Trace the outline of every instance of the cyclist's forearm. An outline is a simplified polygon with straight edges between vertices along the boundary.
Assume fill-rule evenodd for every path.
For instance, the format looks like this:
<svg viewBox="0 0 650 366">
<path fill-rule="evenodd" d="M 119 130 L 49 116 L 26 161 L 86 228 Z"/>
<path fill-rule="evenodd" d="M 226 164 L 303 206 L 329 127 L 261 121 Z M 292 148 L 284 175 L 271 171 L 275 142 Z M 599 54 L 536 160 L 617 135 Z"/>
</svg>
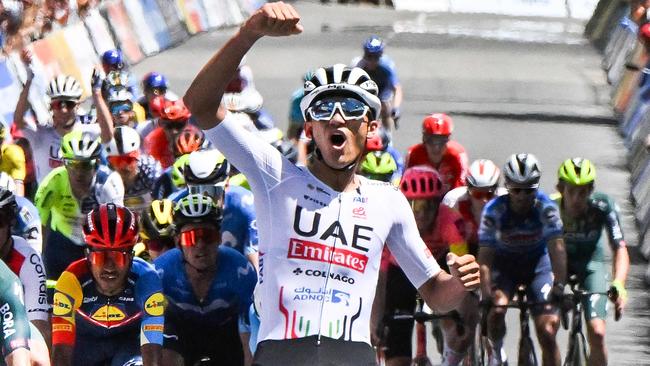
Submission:
<svg viewBox="0 0 650 366">
<path fill-rule="evenodd" d="M 114 131 L 114 125 L 111 114 L 105 101 L 101 93 L 101 89 L 97 89 L 92 91 L 93 101 L 95 105 L 97 113 L 97 121 L 100 127 L 101 133 L 101 139 L 102 143 L 107 143 L 111 141 L 113 137 Z"/>
<path fill-rule="evenodd" d="M 188 89 L 183 99 L 197 121 L 197 124 L 203 129 L 209 129 L 217 125 L 224 117 L 224 113 L 218 113 L 221 102 L 222 96 L 226 86 L 234 74 L 242 58 L 260 37 L 245 33 L 242 29 L 236 34 L 216 53 L 212 57 L 199 72 Z"/>
<path fill-rule="evenodd" d="M 158 344 L 150 343 L 141 346 L 141 351 L 143 363 L 144 366 L 158 366 L 162 365 L 162 346 Z"/>
<path fill-rule="evenodd" d="M 52 351 L 52 366 L 72 366 L 72 361 L 74 349 L 73 346 L 67 345 L 54 345 Z"/>
<path fill-rule="evenodd" d="M 19 96 L 14 112 L 14 122 L 19 130 L 25 127 L 25 123 L 24 116 L 29 106 L 28 97 L 31 84 L 31 79 L 28 79 L 25 84 Z"/>
<path fill-rule="evenodd" d="M 30 351 L 25 348 L 18 348 L 13 351 L 8 355 L 4 359 L 7 366 L 30 366 Z"/>
<path fill-rule="evenodd" d="M 399 84 L 395 86 L 395 90 L 394 94 L 393 105 L 394 108 L 400 108 L 403 100 L 403 94 L 401 84 Z"/>
<path fill-rule="evenodd" d="M 613 271 L 613 280 L 621 281 L 624 285 L 629 271 L 630 263 L 629 254 L 626 246 L 621 246 L 614 252 Z"/>
<path fill-rule="evenodd" d="M 490 298 L 491 294 L 491 269 L 494 254 L 494 250 L 485 246 L 481 246 L 479 250 L 478 261 L 480 266 L 481 278 L 481 292 L 483 300 Z"/>
<path fill-rule="evenodd" d="M 430 279 L 418 289 L 421 296 L 429 307 L 434 310 L 441 313 L 446 313 L 458 308 L 468 293 L 460 280 L 441 270 L 436 276 Z"/>
<path fill-rule="evenodd" d="M 552 269 L 554 274 L 554 282 L 559 283 L 566 284 L 567 261 L 566 256 L 565 246 L 563 238 L 559 237 L 549 241 L 548 245 L 551 262 Z"/>
</svg>

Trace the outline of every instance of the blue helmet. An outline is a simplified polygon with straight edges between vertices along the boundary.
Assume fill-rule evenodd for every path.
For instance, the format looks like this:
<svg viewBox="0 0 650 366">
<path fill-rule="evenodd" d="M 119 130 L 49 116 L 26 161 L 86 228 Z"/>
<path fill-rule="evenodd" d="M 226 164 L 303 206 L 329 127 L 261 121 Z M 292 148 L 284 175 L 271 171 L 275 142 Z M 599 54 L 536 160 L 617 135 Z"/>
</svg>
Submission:
<svg viewBox="0 0 650 366">
<path fill-rule="evenodd" d="M 107 51 L 103 53 L 102 58 L 102 64 L 106 67 L 117 69 L 122 69 L 124 65 L 122 52 L 116 49 L 112 49 Z"/>
<path fill-rule="evenodd" d="M 167 78 L 166 80 L 165 76 L 157 72 L 151 72 L 146 74 L 142 81 L 143 89 L 147 90 L 156 89 L 161 89 L 166 90 L 168 87 Z"/>
<path fill-rule="evenodd" d="M 379 37 L 376 35 L 371 35 L 365 42 L 363 47 L 365 52 L 371 54 L 375 54 L 382 53 L 384 49 L 385 45 L 384 41 Z"/>
</svg>

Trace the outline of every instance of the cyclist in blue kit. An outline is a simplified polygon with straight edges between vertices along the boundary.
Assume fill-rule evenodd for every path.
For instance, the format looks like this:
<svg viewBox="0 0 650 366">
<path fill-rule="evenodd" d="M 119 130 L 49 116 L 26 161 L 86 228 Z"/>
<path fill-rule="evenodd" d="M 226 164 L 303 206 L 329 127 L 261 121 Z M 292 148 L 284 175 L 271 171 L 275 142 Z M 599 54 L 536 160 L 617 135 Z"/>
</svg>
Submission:
<svg viewBox="0 0 650 366">
<path fill-rule="evenodd" d="M 252 301 L 253 290 L 257 279 L 255 270 L 245 257 L 235 250 L 221 244 L 219 232 L 223 217 L 221 209 L 209 197 L 198 194 L 182 198 L 174 208 L 174 222 L 178 247 L 166 252 L 155 260 L 155 265 L 162 275 L 164 292 L 168 303 L 165 318 L 163 365 L 193 365 L 203 358 L 208 357 L 211 365 L 228 365 L 237 366 L 250 363 L 251 356 L 248 346 L 248 329 L 242 327 Z"/>
<path fill-rule="evenodd" d="M 315 70 L 311 79 L 305 82 L 305 95 L 301 102 L 306 135 L 312 138 L 316 147 L 306 166 L 295 166 L 277 150 L 247 131 L 219 105 L 225 88 L 245 53 L 263 36 L 286 36 L 302 32 L 300 17 L 291 5 L 279 2 L 266 4 L 253 14 L 233 37 L 212 58 L 197 75 L 184 98 L 199 126 L 206 131 L 206 136 L 247 178 L 254 196 L 260 239 L 260 269 L 256 302 L 259 297 L 261 326 L 253 365 L 376 365 L 375 353 L 370 345 L 370 315 L 376 287 L 381 254 L 386 243 L 406 274 L 428 304 L 436 310 L 448 311 L 458 306 L 469 292 L 479 285 L 478 266 L 472 255 L 459 257 L 452 254 L 447 258 L 452 276 L 442 271 L 420 237 L 408 203 L 401 192 L 388 183 L 373 181 L 356 174 L 357 167 L 364 155 L 366 139 L 377 133 L 381 106 L 376 85 L 364 70 L 339 64 Z M 325 272 L 326 277 L 310 276 L 307 270 Z M 345 276 L 354 278 L 354 283 L 338 281 Z"/>
<path fill-rule="evenodd" d="M 506 305 L 519 285 L 526 285 L 527 300 L 537 305 L 532 308 L 537 335 L 542 349 L 543 366 L 560 365 L 560 354 L 555 337 L 560 323 L 559 315 L 555 306 L 550 302 L 553 295 L 560 295 L 563 291 L 566 277 L 567 262 L 563 238 L 563 228 L 558 207 L 547 195 L 538 190 L 541 173 L 537 160 L 532 154 L 515 154 L 510 157 L 504 167 L 505 185 L 508 193 L 492 200 L 484 208 L 479 231 L 479 262 L 481 266 L 481 285 L 483 298 L 495 305 Z M 491 347 L 489 365 L 506 365 L 507 361 L 503 345 L 503 338 L 505 334 L 505 308 L 491 308 L 488 317 L 488 337 Z"/>
</svg>

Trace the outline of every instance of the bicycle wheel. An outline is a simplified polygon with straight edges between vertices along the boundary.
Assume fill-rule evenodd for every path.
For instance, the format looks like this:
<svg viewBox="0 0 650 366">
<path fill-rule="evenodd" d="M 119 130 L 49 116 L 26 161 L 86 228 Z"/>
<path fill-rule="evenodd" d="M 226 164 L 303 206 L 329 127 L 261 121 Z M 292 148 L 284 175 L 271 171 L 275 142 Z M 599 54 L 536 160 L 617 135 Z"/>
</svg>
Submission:
<svg viewBox="0 0 650 366">
<path fill-rule="evenodd" d="M 586 341 L 583 334 L 579 333 L 575 335 L 572 350 L 571 348 L 571 353 L 566 356 L 569 361 L 569 365 L 574 366 L 587 366 L 587 354 Z"/>
<path fill-rule="evenodd" d="M 485 366 L 487 358 L 487 350 L 484 338 L 481 333 L 480 329 L 475 332 L 473 341 L 468 349 L 467 354 L 463 360 L 462 365 L 465 366 Z"/>
<path fill-rule="evenodd" d="M 519 344 L 518 365 L 521 366 L 538 366 L 537 359 L 535 353 L 533 341 L 530 337 L 522 337 Z"/>
</svg>

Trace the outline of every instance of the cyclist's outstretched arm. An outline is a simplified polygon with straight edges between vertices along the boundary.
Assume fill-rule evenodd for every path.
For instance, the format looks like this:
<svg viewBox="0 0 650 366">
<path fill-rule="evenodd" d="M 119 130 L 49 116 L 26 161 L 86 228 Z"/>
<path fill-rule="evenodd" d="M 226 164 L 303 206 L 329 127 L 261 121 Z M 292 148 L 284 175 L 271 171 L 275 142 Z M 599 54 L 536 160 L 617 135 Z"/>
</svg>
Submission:
<svg viewBox="0 0 650 366">
<path fill-rule="evenodd" d="M 23 50 L 21 53 L 21 59 L 24 63 L 27 71 L 27 77 L 24 84 L 18 99 L 14 112 L 14 122 L 19 130 L 20 129 L 24 128 L 26 124 L 24 117 L 25 114 L 29 108 L 29 103 L 28 99 L 29 93 L 34 76 L 33 72 L 31 68 L 31 53 L 27 50 Z"/>
<path fill-rule="evenodd" d="M 549 253 L 551 261 L 552 268 L 554 275 L 554 282 L 557 283 L 566 284 L 567 263 L 565 245 L 562 236 L 549 239 L 548 244 Z"/>
<path fill-rule="evenodd" d="M 106 102 L 103 97 L 101 89 L 102 81 L 99 69 L 94 69 L 91 79 L 92 93 L 92 97 L 97 113 L 97 120 L 102 134 L 100 134 L 102 143 L 108 143 L 112 140 L 114 132 L 114 125 L 112 116 Z"/>
<path fill-rule="evenodd" d="M 302 27 L 299 22 L 300 16 L 291 5 L 279 2 L 275 3 L 268 3 L 258 10 L 249 18 L 235 35 L 217 52 L 199 72 L 188 89 L 183 99 L 195 118 L 200 128 L 209 129 L 217 125 L 224 117 L 223 109 L 218 113 L 222 97 L 225 87 L 235 72 L 242 58 L 259 38 L 265 36 L 286 36 L 302 32 Z"/>
<path fill-rule="evenodd" d="M 458 308 L 461 304 L 467 295 L 469 291 L 474 289 L 480 284 L 479 267 L 472 255 L 465 255 L 461 257 L 449 252 L 447 259 L 451 274 L 441 271 L 422 285 L 418 290 L 420 294 L 430 308 L 440 312 L 448 312 Z"/>
</svg>

